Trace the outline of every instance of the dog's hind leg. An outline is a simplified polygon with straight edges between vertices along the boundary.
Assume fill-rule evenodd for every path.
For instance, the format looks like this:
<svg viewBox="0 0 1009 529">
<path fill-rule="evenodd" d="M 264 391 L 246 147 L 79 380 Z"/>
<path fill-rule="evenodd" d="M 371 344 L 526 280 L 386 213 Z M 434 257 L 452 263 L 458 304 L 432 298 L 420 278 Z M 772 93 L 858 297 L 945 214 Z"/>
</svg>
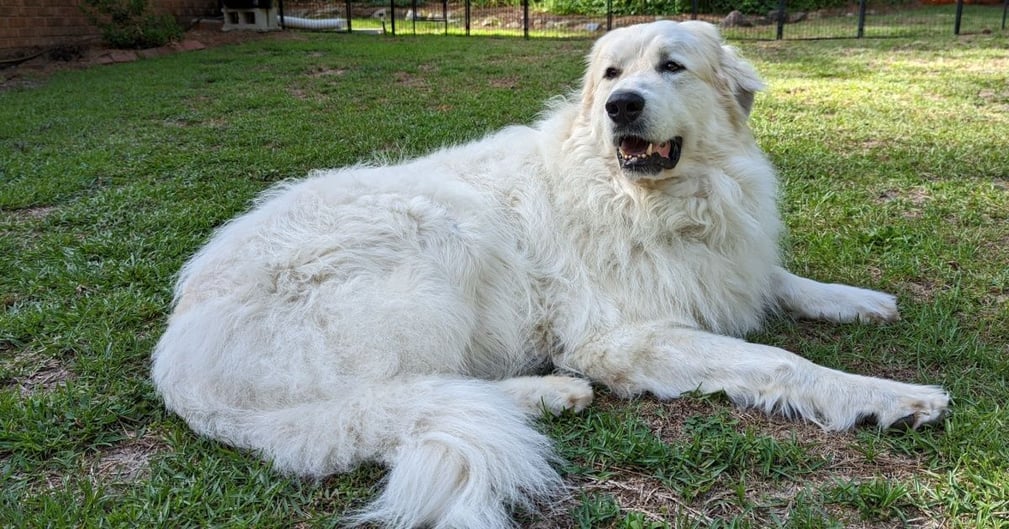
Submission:
<svg viewBox="0 0 1009 529">
<path fill-rule="evenodd" d="M 844 323 L 856 321 L 869 322 L 887 322 L 900 319 L 895 297 L 885 293 L 842 284 L 824 283 L 801 277 L 779 268 L 775 276 L 775 292 L 780 306 L 791 314 L 803 319 L 816 319 Z"/>
<path fill-rule="evenodd" d="M 528 376 L 507 379 L 497 383 L 498 387 L 515 400 L 528 414 L 537 415 L 547 411 L 555 415 L 559 414 L 566 410 L 580 412 L 591 403 L 594 395 L 589 381 L 581 378 L 565 376 Z"/>
<path fill-rule="evenodd" d="M 725 392 L 735 403 L 792 416 L 800 416 L 828 430 L 844 430 L 870 418 L 883 429 L 894 425 L 914 428 L 940 419 L 948 407 L 949 397 L 940 387 L 909 384 L 883 379 L 850 374 L 820 366 L 788 351 L 693 329 L 656 322 L 642 325 L 621 327 L 569 351 L 556 365 L 585 375 L 608 386 L 617 393 L 626 396 L 649 392 L 661 398 L 673 398 L 690 391 Z"/>
</svg>

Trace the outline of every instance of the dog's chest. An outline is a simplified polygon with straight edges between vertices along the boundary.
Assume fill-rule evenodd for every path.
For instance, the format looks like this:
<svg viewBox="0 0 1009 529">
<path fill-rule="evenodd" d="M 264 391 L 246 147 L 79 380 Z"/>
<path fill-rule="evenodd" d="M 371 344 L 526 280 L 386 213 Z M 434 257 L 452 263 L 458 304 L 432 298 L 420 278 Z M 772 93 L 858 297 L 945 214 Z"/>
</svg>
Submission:
<svg viewBox="0 0 1009 529">
<path fill-rule="evenodd" d="M 724 334 L 740 335 L 759 327 L 770 300 L 770 278 L 778 262 L 776 216 L 760 218 L 761 209 L 754 210 L 719 208 L 702 199 L 693 199 L 648 214 L 577 216 L 564 229 L 577 262 L 573 263 L 584 283 L 581 287 L 598 306 L 602 319 L 639 322 L 662 320 L 693 326 Z M 616 323 L 603 321 L 600 325 Z"/>
</svg>

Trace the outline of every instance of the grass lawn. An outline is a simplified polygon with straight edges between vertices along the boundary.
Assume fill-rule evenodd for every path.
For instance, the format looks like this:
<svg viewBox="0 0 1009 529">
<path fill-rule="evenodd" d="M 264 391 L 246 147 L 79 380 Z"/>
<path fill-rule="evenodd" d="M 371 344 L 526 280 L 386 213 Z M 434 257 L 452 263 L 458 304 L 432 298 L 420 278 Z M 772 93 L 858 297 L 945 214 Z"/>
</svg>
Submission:
<svg viewBox="0 0 1009 529">
<path fill-rule="evenodd" d="M 0 493 L 0 527 L 336 527 L 341 513 L 366 501 L 383 470 L 373 466 L 315 483 L 282 477 L 250 454 L 199 438 L 163 410 L 147 378 L 148 356 L 164 325 L 174 273 L 215 227 L 247 207 L 251 199 L 270 184 L 317 168 L 421 154 L 440 145 L 472 139 L 506 124 L 534 120 L 544 99 L 575 87 L 589 41 L 306 34 L 271 37 L 245 44 L 54 75 L 30 87 L 0 92 Z M 1009 527 L 1009 114 L 1009 37 L 995 35 L 953 39 L 742 43 L 743 51 L 766 77 L 770 88 L 757 98 L 752 127 L 781 172 L 787 261 L 801 275 L 886 290 L 898 294 L 904 320 L 884 327 L 775 320 L 752 341 L 782 346 L 837 369 L 947 386 L 954 396 L 953 412 L 940 427 L 896 436 L 869 429 L 828 435 L 809 425 L 737 409 L 718 396 L 626 402 L 601 394 L 589 412 L 542 421 L 567 461 L 563 471 L 577 488 L 570 499 L 538 515 L 519 515 L 524 528 L 786 527 L 790 528 Z"/>
</svg>

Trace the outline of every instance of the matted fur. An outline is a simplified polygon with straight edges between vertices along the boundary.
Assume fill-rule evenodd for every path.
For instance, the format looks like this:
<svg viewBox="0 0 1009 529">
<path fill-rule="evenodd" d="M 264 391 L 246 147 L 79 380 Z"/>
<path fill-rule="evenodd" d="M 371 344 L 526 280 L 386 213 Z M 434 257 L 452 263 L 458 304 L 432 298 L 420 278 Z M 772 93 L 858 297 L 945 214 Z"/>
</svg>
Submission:
<svg viewBox="0 0 1009 529">
<path fill-rule="evenodd" d="M 183 417 L 197 432 L 259 453 L 284 471 L 313 477 L 346 471 L 367 460 L 391 467 L 382 494 L 354 519 L 396 528 L 493 529 L 511 527 L 510 508 L 534 504 L 561 488 L 548 441 L 527 419 L 543 410 L 583 409 L 593 398 L 588 379 L 626 397 L 646 392 L 668 399 L 689 391 L 723 391 L 737 403 L 804 418 L 831 430 L 847 429 L 870 415 L 884 428 L 898 421 L 913 427 L 939 419 L 949 402 L 942 389 L 848 374 L 816 365 L 792 353 L 735 338 L 758 328 L 766 313 L 777 311 L 841 322 L 897 320 L 896 300 L 888 294 L 796 277 L 780 267 L 778 244 L 781 234 L 775 174 L 745 124 L 760 80 L 707 23 L 660 22 L 613 31 L 600 39 L 591 51 L 581 93 L 557 105 L 533 127 L 512 127 L 468 145 L 445 149 L 405 164 L 323 171 L 269 191 L 249 212 L 227 224 L 183 268 L 176 289 L 176 308 L 153 355 L 153 379 L 168 408 Z M 656 142 L 682 137 L 682 155 L 674 168 L 651 173 L 621 169 L 616 156 L 621 127 Z M 631 124 L 617 122 L 611 100 L 632 92 L 645 104 Z M 552 365 L 567 376 L 533 376 Z"/>
</svg>

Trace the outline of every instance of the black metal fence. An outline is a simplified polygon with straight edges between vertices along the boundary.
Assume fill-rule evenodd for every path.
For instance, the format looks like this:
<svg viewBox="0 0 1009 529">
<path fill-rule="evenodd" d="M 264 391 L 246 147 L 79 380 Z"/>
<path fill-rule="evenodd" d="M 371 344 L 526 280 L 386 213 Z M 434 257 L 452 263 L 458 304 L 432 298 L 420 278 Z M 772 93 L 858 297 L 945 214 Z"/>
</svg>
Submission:
<svg viewBox="0 0 1009 529">
<path fill-rule="evenodd" d="M 1009 0 L 912 0 L 364 0 L 285 0 L 281 5 L 281 21 L 317 21 L 326 23 L 307 23 L 308 29 L 403 34 L 509 35 L 555 37 L 580 37 L 591 36 L 614 28 L 657 19 L 699 19 L 719 24 L 728 39 L 805 39 L 903 37 L 1001 32 L 1006 30 Z"/>
</svg>

